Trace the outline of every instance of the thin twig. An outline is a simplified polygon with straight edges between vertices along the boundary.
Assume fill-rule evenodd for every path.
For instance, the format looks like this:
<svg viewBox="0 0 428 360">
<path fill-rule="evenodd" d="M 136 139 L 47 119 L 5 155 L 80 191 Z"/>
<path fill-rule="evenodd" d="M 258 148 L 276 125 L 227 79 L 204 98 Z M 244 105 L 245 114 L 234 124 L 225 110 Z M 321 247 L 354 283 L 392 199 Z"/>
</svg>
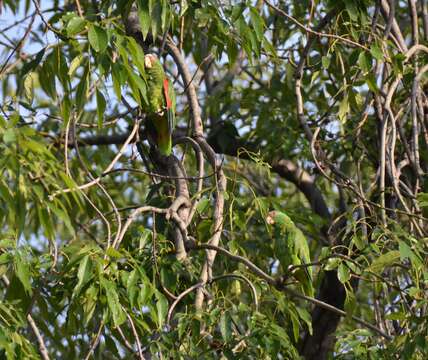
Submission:
<svg viewBox="0 0 428 360">
<path fill-rule="evenodd" d="M 255 307 L 255 310 L 258 311 L 259 303 L 258 305 L 258 300 L 257 291 L 255 287 L 248 278 L 242 275 L 238 274 L 225 274 L 223 275 L 216 276 L 211 280 L 211 284 L 212 282 L 224 279 L 231 278 L 239 279 L 246 283 L 249 287 L 252 293 Z"/>
<path fill-rule="evenodd" d="M 83 14 L 81 6 L 79 0 L 75 0 L 76 5 L 78 13 L 80 17 L 83 17 Z"/>
<path fill-rule="evenodd" d="M 39 350 L 41 355 L 44 360 L 48 360 L 50 359 L 48 353 L 44 340 L 34 320 L 30 314 L 27 315 L 27 320 L 29 323 L 31 327 L 39 345 Z"/>
<path fill-rule="evenodd" d="M 89 360 L 96 347 L 97 347 L 100 339 L 101 333 L 104 327 L 104 323 L 105 322 L 101 321 L 97 332 L 95 336 L 92 340 L 90 348 L 85 358 L 85 360 Z"/>
<path fill-rule="evenodd" d="M 284 291 L 295 297 L 305 300 L 317 306 L 325 309 L 335 313 L 343 317 L 349 316 L 346 312 L 335 307 L 327 303 L 317 299 L 298 293 L 291 289 L 285 287 Z M 352 319 L 358 323 L 380 335 L 388 340 L 392 340 L 393 338 L 391 336 L 375 326 L 356 316 L 352 315 Z"/>
<path fill-rule="evenodd" d="M 316 31 L 311 29 L 307 27 L 296 19 L 288 14 L 284 11 L 271 3 L 267 0 L 264 0 L 264 2 L 278 13 L 284 17 L 290 20 L 307 33 L 320 37 L 330 38 L 341 41 L 362 49 L 369 51 L 367 47 L 347 38 L 338 35 L 321 32 Z"/>
<path fill-rule="evenodd" d="M 140 360 L 144 360 L 145 359 L 143 355 L 141 344 L 137 331 L 131 316 L 126 312 L 126 315 L 130 323 L 132 332 L 136 341 L 138 352 L 138 353 Z M 124 307 L 123 310 L 125 311 Z"/>
<path fill-rule="evenodd" d="M 103 172 L 104 173 L 110 171 L 114 166 L 123 154 L 127 146 L 131 142 L 139 128 L 139 121 L 136 121 L 132 130 L 130 134 L 124 143 L 121 148 L 112 161 Z M 93 180 L 85 184 L 78 186 L 74 188 L 68 188 L 59 190 L 50 195 L 50 199 L 52 199 L 57 196 L 57 195 L 74 191 L 86 189 L 95 185 L 101 181 L 102 177 L 101 175 Z"/>
<path fill-rule="evenodd" d="M 0 69 L 0 77 L 4 72 L 8 63 L 12 57 L 15 52 L 20 50 L 23 46 L 28 37 L 31 32 L 34 21 L 36 16 L 33 13 L 30 23 L 27 28 L 23 36 L 19 41 L 12 51 L 11 51 Z"/>
<path fill-rule="evenodd" d="M 114 241 L 112 245 L 113 248 L 118 248 L 119 245 L 125 235 L 126 232 L 128 228 L 139 214 L 147 212 L 152 212 L 162 214 L 166 214 L 168 211 L 168 209 L 164 209 L 151 206 L 143 206 L 136 209 L 132 212 L 123 226 L 121 231 L 118 236 Z"/>
</svg>

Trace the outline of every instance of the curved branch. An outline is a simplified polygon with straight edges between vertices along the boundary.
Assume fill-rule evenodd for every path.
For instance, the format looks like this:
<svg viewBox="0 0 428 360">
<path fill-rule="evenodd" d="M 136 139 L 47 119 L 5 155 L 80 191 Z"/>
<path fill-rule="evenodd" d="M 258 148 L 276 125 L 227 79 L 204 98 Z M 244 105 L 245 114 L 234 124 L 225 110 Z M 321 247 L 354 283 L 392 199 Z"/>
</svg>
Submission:
<svg viewBox="0 0 428 360">
<path fill-rule="evenodd" d="M 184 59 L 178 47 L 177 47 L 169 36 L 167 37 L 165 45 L 168 52 L 173 58 L 178 68 L 178 70 L 183 80 L 184 85 L 186 89 L 186 93 L 188 100 L 190 108 L 193 125 L 193 132 L 194 136 L 203 136 L 203 126 L 201 116 L 201 112 L 195 87 L 192 81 L 192 76 Z"/>
<path fill-rule="evenodd" d="M 190 287 L 184 291 L 179 295 L 178 296 L 171 305 L 168 311 L 166 323 L 168 325 L 170 324 L 171 318 L 174 310 L 177 305 L 186 295 L 199 288 L 205 285 L 203 284 L 205 283 L 199 282 L 198 283 Z"/>
<path fill-rule="evenodd" d="M 248 285 L 252 292 L 255 308 L 257 312 L 258 310 L 258 303 L 257 292 L 255 287 L 251 282 L 249 279 L 242 275 L 236 274 L 226 274 L 218 276 L 212 278 L 211 283 L 215 281 L 227 278 L 234 278 L 239 279 L 243 281 Z"/>
</svg>

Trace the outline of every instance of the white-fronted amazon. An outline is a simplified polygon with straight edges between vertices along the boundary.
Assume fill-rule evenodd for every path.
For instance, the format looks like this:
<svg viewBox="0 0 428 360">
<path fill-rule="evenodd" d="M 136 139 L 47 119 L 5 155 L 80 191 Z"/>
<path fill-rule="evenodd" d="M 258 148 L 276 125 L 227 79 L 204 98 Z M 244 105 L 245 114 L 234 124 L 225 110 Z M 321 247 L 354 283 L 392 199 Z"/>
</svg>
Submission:
<svg viewBox="0 0 428 360">
<path fill-rule="evenodd" d="M 290 266 L 298 265 L 302 265 L 310 263 L 310 254 L 307 241 L 303 233 L 285 213 L 278 211 L 270 211 L 267 217 L 268 224 L 272 225 L 275 257 L 279 260 L 282 270 L 288 274 Z M 312 297 L 314 296 L 314 291 L 312 283 L 312 270 L 310 266 L 296 267 L 292 274 L 299 282 L 305 294 Z"/>
<path fill-rule="evenodd" d="M 161 154 L 167 156 L 171 154 L 172 146 L 172 133 L 175 126 L 175 117 L 176 103 L 175 94 L 172 83 L 167 77 L 164 71 L 161 63 L 155 54 L 146 54 L 144 60 L 145 68 L 147 76 L 148 92 L 148 108 L 146 113 L 147 117 L 147 128 L 151 142 L 155 144 Z"/>
</svg>

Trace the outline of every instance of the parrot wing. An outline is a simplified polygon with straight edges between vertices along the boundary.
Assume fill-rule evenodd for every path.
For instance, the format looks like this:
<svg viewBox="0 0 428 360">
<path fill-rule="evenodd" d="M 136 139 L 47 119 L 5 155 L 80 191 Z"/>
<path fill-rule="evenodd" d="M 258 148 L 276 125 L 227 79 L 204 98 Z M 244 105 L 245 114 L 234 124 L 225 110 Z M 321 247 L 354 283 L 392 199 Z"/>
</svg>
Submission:
<svg viewBox="0 0 428 360">
<path fill-rule="evenodd" d="M 172 134 L 173 130 L 175 126 L 175 96 L 172 84 L 166 77 L 163 82 L 163 90 L 165 101 L 167 114 L 168 126 L 169 133 Z"/>
<path fill-rule="evenodd" d="M 267 221 L 268 223 L 274 226 L 274 246 L 275 254 L 281 264 L 284 271 L 288 271 L 289 265 L 302 265 L 310 263 L 310 252 L 307 240 L 303 233 L 285 213 L 278 211 L 272 211 L 268 214 Z M 313 297 L 314 293 L 312 282 L 312 270 L 310 266 L 306 267 L 301 267 L 293 271 L 293 276 L 298 280 L 306 295 Z"/>
</svg>

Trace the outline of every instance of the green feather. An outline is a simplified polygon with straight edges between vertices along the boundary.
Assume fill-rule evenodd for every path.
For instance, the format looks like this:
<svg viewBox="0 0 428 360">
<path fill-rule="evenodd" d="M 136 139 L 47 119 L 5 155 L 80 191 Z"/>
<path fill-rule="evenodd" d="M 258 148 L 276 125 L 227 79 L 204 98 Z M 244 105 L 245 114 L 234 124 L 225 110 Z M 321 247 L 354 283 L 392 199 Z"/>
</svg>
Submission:
<svg viewBox="0 0 428 360">
<path fill-rule="evenodd" d="M 149 100 L 148 113 L 150 114 L 159 112 L 159 110 L 162 110 L 165 104 L 163 93 L 163 82 L 165 75 L 162 65 L 158 59 L 153 64 L 151 68 L 146 68 L 148 89 Z"/>
</svg>

